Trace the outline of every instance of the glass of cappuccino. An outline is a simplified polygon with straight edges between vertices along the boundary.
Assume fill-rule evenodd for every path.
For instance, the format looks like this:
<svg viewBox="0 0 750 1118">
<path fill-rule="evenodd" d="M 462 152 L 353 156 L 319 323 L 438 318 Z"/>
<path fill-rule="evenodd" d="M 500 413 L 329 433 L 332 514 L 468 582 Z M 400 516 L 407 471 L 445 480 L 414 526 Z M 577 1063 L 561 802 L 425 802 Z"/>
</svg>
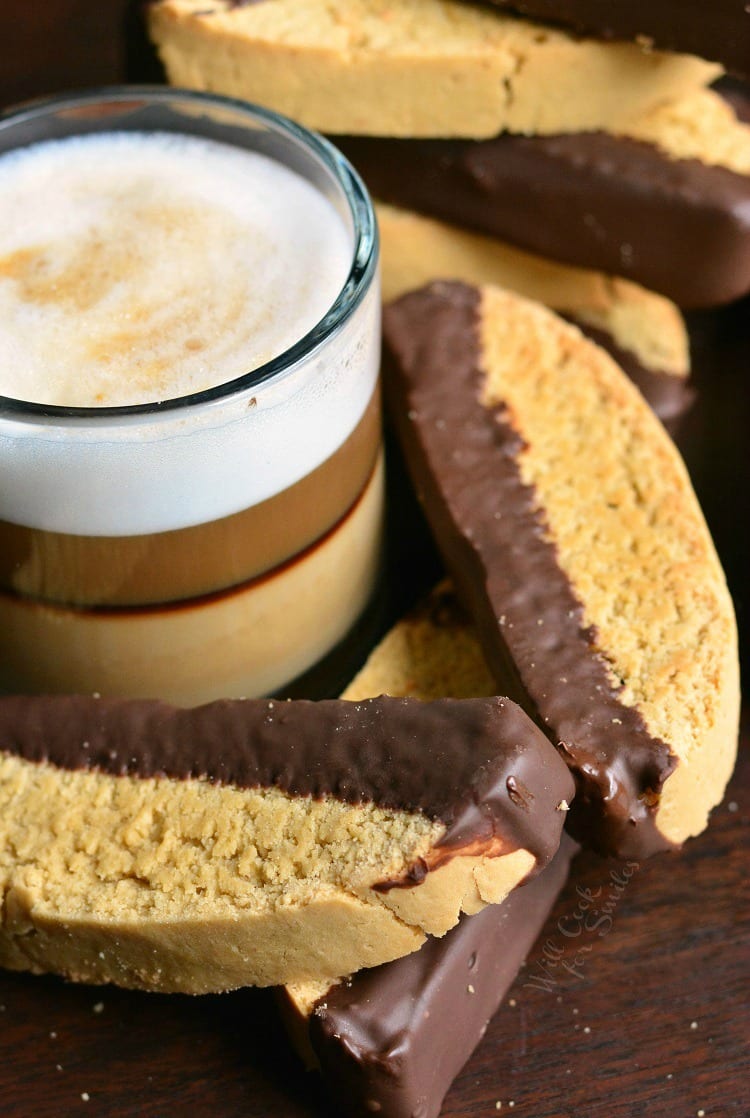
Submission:
<svg viewBox="0 0 750 1118">
<path fill-rule="evenodd" d="M 0 120 L 0 690 L 159 697 L 184 705 L 219 697 L 277 694 L 347 641 L 373 596 L 379 569 L 383 511 L 383 469 L 378 389 L 379 317 L 376 229 L 371 205 L 357 175 L 328 143 L 283 118 L 240 102 L 165 88 L 120 88 L 58 98 L 17 110 Z"/>
</svg>

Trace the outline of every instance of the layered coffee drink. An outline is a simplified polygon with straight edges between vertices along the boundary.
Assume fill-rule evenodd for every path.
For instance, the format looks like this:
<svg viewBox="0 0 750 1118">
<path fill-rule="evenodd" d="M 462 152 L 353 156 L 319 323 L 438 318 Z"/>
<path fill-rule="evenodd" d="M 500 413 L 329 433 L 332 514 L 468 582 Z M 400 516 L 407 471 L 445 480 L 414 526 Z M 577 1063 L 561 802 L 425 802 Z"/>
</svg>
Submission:
<svg viewBox="0 0 750 1118">
<path fill-rule="evenodd" d="M 374 592 L 384 509 L 378 388 L 379 306 L 374 261 L 352 286 L 362 213 L 352 215 L 320 171 L 305 175 L 304 133 L 285 162 L 268 143 L 268 115 L 246 146 L 185 130 L 92 130 L 16 147 L 0 155 L 0 465 L 0 688 L 27 691 L 85 691 L 195 703 L 215 697 L 275 694 L 332 650 L 349 632 Z"/>
</svg>

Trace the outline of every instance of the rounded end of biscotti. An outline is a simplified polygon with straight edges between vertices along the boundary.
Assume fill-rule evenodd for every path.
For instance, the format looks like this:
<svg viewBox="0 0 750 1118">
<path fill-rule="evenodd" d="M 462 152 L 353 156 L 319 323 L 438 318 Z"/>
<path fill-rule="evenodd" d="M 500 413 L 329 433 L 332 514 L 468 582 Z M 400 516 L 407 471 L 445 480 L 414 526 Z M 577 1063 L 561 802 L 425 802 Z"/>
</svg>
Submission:
<svg viewBox="0 0 750 1118">
<path fill-rule="evenodd" d="M 730 616 L 726 621 L 726 643 L 719 651 L 716 664 L 717 676 L 720 682 L 716 695 L 707 697 L 711 722 L 700 744 L 676 741 L 671 745 L 678 758 L 675 772 L 665 781 L 656 815 L 656 827 L 670 844 L 678 845 L 702 832 L 708 824 L 710 812 L 722 801 L 735 764 L 738 744 L 741 698 L 736 628 Z"/>
</svg>

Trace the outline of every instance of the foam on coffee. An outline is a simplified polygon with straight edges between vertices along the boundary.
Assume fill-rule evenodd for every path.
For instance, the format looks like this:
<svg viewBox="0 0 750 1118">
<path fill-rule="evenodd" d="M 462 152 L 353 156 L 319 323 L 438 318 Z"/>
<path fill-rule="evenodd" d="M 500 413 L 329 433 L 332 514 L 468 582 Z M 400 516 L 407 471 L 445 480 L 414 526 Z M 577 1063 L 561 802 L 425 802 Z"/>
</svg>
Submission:
<svg viewBox="0 0 750 1118">
<path fill-rule="evenodd" d="M 351 229 L 329 200 L 300 176 L 269 158 L 202 139 L 171 134 L 109 133 L 41 144 L 0 157 L 0 262 L 0 394 L 27 400 L 93 407 L 173 398 L 244 374 L 300 339 L 330 308 L 349 274 L 353 253 Z M 170 531 L 233 515 L 288 489 L 332 456 L 360 423 L 377 388 L 379 297 L 373 283 L 354 314 L 348 316 L 336 334 L 286 374 L 212 404 L 147 415 L 40 423 L 0 414 L 0 520 L 46 531 L 95 536 L 125 536 Z"/>
<path fill-rule="evenodd" d="M 122 405 L 171 399 L 234 379 L 285 351 L 323 317 L 345 283 L 351 260 L 351 239 L 329 200 L 294 172 L 262 155 L 186 135 L 121 133 L 80 137 L 35 145 L 0 158 L 0 211 L 9 216 L 0 226 L 0 393 L 25 400 L 76 406 Z"/>
</svg>

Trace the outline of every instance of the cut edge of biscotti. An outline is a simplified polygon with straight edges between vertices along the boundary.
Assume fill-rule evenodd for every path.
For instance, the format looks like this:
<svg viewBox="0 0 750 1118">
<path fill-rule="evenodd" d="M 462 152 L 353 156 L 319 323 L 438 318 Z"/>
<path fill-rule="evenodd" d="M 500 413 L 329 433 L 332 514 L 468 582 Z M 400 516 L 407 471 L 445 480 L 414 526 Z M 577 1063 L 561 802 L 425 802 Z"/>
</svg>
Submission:
<svg viewBox="0 0 750 1118">
<path fill-rule="evenodd" d="M 495 237 L 471 231 L 379 201 L 375 203 L 381 237 L 381 270 L 384 301 L 389 302 L 434 280 L 453 279 L 472 284 L 490 283 L 507 288 L 609 334 L 619 347 L 633 354 L 645 370 L 672 378 L 676 386 L 687 383 L 690 371 L 689 343 L 684 318 L 674 302 L 625 279 L 549 260 L 511 245 Z"/>
<path fill-rule="evenodd" d="M 397 5 L 381 0 L 278 0 L 274 3 L 237 5 L 225 0 L 160 0 L 148 9 L 149 29 L 172 84 L 229 95 L 259 103 L 323 132 L 409 137 L 428 136 L 487 138 L 505 130 L 542 134 L 624 126 L 633 117 L 659 103 L 706 84 L 720 75 L 722 68 L 689 55 L 650 51 L 634 44 L 581 39 L 558 30 L 451 0 L 401 0 Z"/>
<path fill-rule="evenodd" d="M 454 803 L 440 819 L 419 806 L 393 806 L 393 796 L 363 802 L 347 790 L 348 768 L 331 794 L 299 795 L 277 786 L 250 787 L 225 782 L 220 770 L 211 778 L 105 771 L 78 758 L 75 765 L 42 755 L 29 759 L 4 735 L 0 747 L 0 963 L 8 968 L 60 973 L 80 981 L 192 993 L 340 976 L 417 950 L 427 934 L 442 935 L 465 913 L 499 901 L 553 854 L 538 843 L 556 846 L 564 818 L 560 800 L 573 797 L 568 773 L 542 735 L 511 702 L 490 697 L 483 711 L 416 704 L 404 722 L 397 710 L 391 727 L 412 736 L 426 716 L 431 740 L 421 750 L 439 763 L 442 737 L 467 732 L 470 785 L 449 790 Z M 63 726 L 69 697 L 24 700 L 10 724 Z M 97 729 L 103 701 L 81 699 L 70 733 L 96 741 L 100 759 L 108 738 Z M 383 698 L 375 703 L 337 704 L 342 710 L 357 707 L 364 734 L 397 701 Z M 273 763 L 282 773 L 300 745 L 291 732 Z M 466 800 L 484 804 L 486 816 L 479 831 L 464 820 Z M 387 775 L 393 752 L 382 739 L 373 763 Z M 282 724 L 296 704 L 275 704 Z M 452 811 L 466 824 L 456 838 Z M 189 758 L 191 744 L 189 723 L 182 746 Z M 120 724 L 126 704 L 111 716 Z"/>
<path fill-rule="evenodd" d="M 602 825 L 582 834 L 606 852 L 643 854 L 681 842 L 705 829 L 709 811 L 721 800 L 735 761 L 739 715 L 739 678 L 736 621 L 723 572 L 684 465 L 676 449 L 635 388 L 606 353 L 550 311 L 497 287 L 439 283 L 403 297 L 386 309 L 385 338 L 390 357 L 392 410 L 410 461 L 430 459 L 424 441 L 448 432 L 440 451 L 442 467 L 450 459 L 458 390 L 446 365 L 442 398 L 434 374 L 446 352 L 460 360 L 468 345 L 477 347 L 476 414 L 488 440 L 503 425 L 512 445 L 514 488 L 526 487 L 545 561 L 554 561 L 554 587 L 572 595 L 571 624 L 585 660 L 601 674 L 615 715 L 600 742 L 604 749 L 619 741 L 620 723 L 629 720 L 640 744 L 654 742 L 654 757 L 633 776 L 641 788 L 631 810 L 643 820 L 640 827 L 627 814 L 614 829 L 609 804 L 618 802 L 620 755 L 608 766 L 587 753 L 597 779 L 578 767 L 575 812 L 590 812 Z M 550 699 L 576 708 L 572 682 L 561 678 L 555 642 L 543 630 L 543 618 L 510 612 L 524 580 L 522 528 L 514 536 L 519 578 L 503 569 L 509 553 L 498 555 L 493 568 L 477 550 L 477 538 L 495 530 L 485 520 L 507 515 L 499 492 L 496 504 L 476 519 L 436 532 L 447 564 L 474 614 L 489 661 L 512 654 L 514 640 L 526 641 L 526 663 L 548 669 L 549 689 L 529 695 L 528 680 L 519 664 L 528 706 L 565 752 L 571 741 L 544 712 Z M 434 464 L 413 471 L 427 508 L 439 503 L 441 524 L 450 519 L 442 495 L 427 491 L 440 471 Z M 463 321 L 457 333 L 449 305 L 455 296 L 462 304 Z M 547 592 L 542 581 L 522 588 L 531 601 Z M 415 377 L 425 388 L 424 398 L 402 388 Z M 418 413 L 429 392 L 434 408 L 429 417 Z M 579 728 L 588 720 L 586 710 L 569 716 Z M 455 433 L 455 457 L 459 461 L 464 451 Z M 506 586 L 494 597 L 489 584 Z M 508 632 L 521 616 L 520 633 Z M 596 702 L 586 707 L 596 719 Z"/>
</svg>

